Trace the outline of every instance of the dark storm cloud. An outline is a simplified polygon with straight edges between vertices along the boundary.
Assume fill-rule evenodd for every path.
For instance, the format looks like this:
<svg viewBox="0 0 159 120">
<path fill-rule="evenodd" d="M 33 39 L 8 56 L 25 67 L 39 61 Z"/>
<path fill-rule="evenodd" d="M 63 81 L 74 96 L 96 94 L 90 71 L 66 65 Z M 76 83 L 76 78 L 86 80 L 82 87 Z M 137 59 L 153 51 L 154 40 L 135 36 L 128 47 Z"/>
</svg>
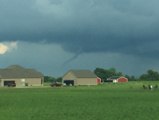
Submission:
<svg viewBox="0 0 159 120">
<path fill-rule="evenodd" d="M 159 2 L 156 0 L 103 0 L 33 0 L 13 0 L 15 1 L 7 0 L 0 0 L 0 41 L 15 40 L 20 40 L 32 42 L 46 42 L 57 43 L 61 45 L 65 50 L 79 54 L 79 53 L 90 52 L 117 52 L 126 54 L 130 54 L 134 55 L 158 57 L 159 49 L 157 45 L 159 42 L 159 10 L 158 6 Z"/>
</svg>

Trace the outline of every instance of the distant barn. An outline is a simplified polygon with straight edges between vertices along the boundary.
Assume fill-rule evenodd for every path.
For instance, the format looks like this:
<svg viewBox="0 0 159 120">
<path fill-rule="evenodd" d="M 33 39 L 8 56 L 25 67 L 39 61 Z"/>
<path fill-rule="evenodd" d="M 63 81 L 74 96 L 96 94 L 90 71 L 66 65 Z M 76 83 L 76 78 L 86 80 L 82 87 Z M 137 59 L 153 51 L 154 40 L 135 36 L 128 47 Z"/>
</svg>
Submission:
<svg viewBox="0 0 159 120">
<path fill-rule="evenodd" d="M 41 73 L 34 69 L 30 69 L 22 67 L 22 66 L 17 65 L 13 65 L 6 68 L 2 69 L 0 69 L 0 86 L 13 86 L 11 85 L 20 86 L 18 87 L 23 86 L 41 86 L 43 83 L 44 78 L 42 73 Z"/>
<path fill-rule="evenodd" d="M 119 82 L 120 83 L 124 82 L 128 82 L 128 78 L 121 76 L 113 76 L 109 78 L 108 77 L 107 82 L 112 82 L 116 83 Z"/>
<path fill-rule="evenodd" d="M 99 78 L 94 74 L 95 73 L 89 70 L 72 70 L 68 71 L 63 77 L 63 81 L 62 79 L 63 84 L 70 85 L 96 85 L 100 84 L 101 81 L 100 78 Z"/>
</svg>

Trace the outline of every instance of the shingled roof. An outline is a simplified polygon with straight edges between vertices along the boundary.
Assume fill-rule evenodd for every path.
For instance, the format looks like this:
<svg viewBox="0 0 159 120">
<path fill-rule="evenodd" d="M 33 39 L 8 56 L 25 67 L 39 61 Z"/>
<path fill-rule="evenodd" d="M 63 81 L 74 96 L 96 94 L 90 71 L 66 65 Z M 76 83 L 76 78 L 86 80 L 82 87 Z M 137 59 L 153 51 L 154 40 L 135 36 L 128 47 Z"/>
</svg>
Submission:
<svg viewBox="0 0 159 120">
<path fill-rule="evenodd" d="M 77 78 L 96 78 L 97 77 L 92 71 L 88 70 L 71 70 L 68 72 L 72 72 Z"/>
<path fill-rule="evenodd" d="M 43 74 L 33 69 L 27 69 L 21 66 L 17 65 L 13 65 L 6 68 L 2 69 L 0 69 L 0 78 L 4 78 L 8 79 L 15 78 L 38 78 L 36 77 L 40 78 L 38 77 L 43 77 Z"/>
</svg>

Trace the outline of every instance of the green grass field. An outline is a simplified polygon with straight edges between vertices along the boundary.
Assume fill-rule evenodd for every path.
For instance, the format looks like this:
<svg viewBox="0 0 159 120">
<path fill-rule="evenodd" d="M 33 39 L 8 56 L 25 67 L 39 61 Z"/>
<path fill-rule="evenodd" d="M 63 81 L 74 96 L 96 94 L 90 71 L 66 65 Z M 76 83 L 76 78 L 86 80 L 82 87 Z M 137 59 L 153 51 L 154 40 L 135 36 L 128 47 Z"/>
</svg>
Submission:
<svg viewBox="0 0 159 120">
<path fill-rule="evenodd" d="M 74 87 L 52 88 L 47 87 L 41 88 L 0 88 L 0 120 L 159 120 L 158 112 L 159 114 L 159 88 L 155 90 L 146 90 L 142 89 L 142 84 L 151 84 L 147 82 L 130 82 L 132 83 L 120 84 L 108 84 L 97 86 L 84 86 Z M 152 83 L 153 85 L 158 84 L 156 83 Z"/>
</svg>

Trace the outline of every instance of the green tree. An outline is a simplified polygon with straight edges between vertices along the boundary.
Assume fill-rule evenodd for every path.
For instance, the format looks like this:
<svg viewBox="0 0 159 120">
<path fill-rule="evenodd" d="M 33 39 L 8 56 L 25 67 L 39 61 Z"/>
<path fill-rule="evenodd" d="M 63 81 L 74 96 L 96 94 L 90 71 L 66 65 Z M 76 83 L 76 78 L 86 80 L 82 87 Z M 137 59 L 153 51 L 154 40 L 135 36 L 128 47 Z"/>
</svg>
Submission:
<svg viewBox="0 0 159 120">
<path fill-rule="evenodd" d="M 96 68 L 94 71 L 94 72 L 97 76 L 101 78 L 102 81 L 105 81 L 107 78 L 105 70 L 102 68 Z"/>
<path fill-rule="evenodd" d="M 137 81 L 139 79 L 137 78 L 136 77 L 132 75 L 133 76 L 125 75 L 126 79 L 127 77 L 129 81 Z"/>
<path fill-rule="evenodd" d="M 58 82 L 62 82 L 62 77 L 59 77 L 55 80 Z"/>
<path fill-rule="evenodd" d="M 52 82 L 56 81 L 56 78 L 49 76 L 44 76 L 44 82 Z"/>
<path fill-rule="evenodd" d="M 107 79 L 108 78 L 114 76 L 120 76 L 124 75 L 120 72 L 117 72 L 115 68 L 106 69 L 100 68 L 96 68 L 94 71 L 95 74 L 103 80 L 101 81 L 106 81 Z"/>
<path fill-rule="evenodd" d="M 159 80 L 159 73 L 158 72 L 151 69 L 149 70 L 148 70 L 146 74 L 141 75 L 140 78 L 142 80 L 154 81 Z"/>
</svg>

